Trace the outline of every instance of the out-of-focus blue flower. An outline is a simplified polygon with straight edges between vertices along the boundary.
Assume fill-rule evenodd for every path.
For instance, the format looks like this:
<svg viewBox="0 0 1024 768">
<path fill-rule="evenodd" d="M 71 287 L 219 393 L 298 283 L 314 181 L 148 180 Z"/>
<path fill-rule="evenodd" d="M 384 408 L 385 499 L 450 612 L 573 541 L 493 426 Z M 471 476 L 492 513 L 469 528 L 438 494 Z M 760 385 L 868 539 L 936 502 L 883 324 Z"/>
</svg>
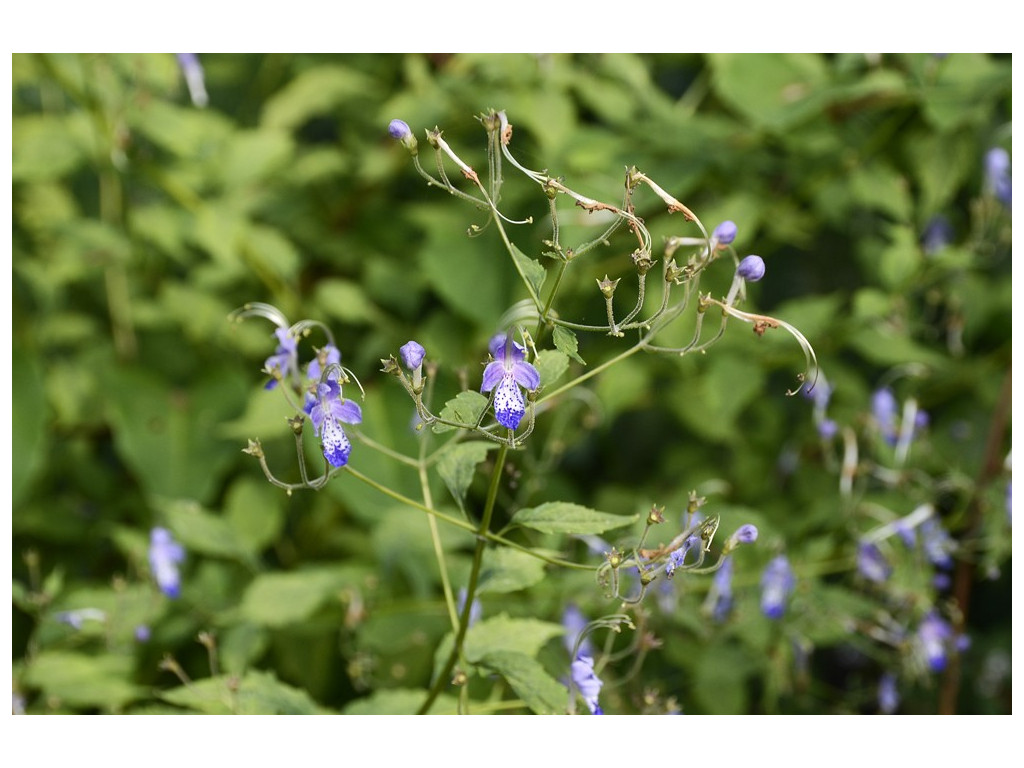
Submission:
<svg viewBox="0 0 1024 768">
<path fill-rule="evenodd" d="M 897 709 L 899 705 L 899 696 L 896 684 L 896 678 L 892 675 L 887 673 L 882 675 L 879 681 L 878 696 L 879 709 L 882 714 L 893 714 Z"/>
<path fill-rule="evenodd" d="M 1011 205 L 1011 191 L 1012 184 L 1010 175 L 1011 165 L 1009 154 L 1005 149 L 998 147 L 990 149 L 986 154 L 984 163 L 986 191 L 992 194 L 1001 202 L 1008 207 Z"/>
<path fill-rule="evenodd" d="M 738 231 L 737 225 L 732 220 L 726 220 L 717 225 L 713 231 L 711 239 L 718 245 L 722 246 L 731 244 L 734 241 Z"/>
<path fill-rule="evenodd" d="M 468 627 L 474 626 L 482 616 L 482 606 L 478 599 L 475 598 L 470 608 L 470 613 L 468 619 Z M 457 613 L 461 616 L 465 606 L 467 591 L 465 587 L 461 587 L 458 594 L 457 603 Z"/>
<path fill-rule="evenodd" d="M 893 393 L 887 386 L 874 391 L 871 404 L 873 416 L 886 442 L 892 445 L 896 444 L 898 437 L 897 421 L 898 405 Z"/>
<path fill-rule="evenodd" d="M 732 535 L 729 540 L 741 544 L 747 544 L 755 542 L 758 537 L 758 530 L 756 526 L 752 524 L 742 524 Z"/>
<path fill-rule="evenodd" d="M 726 559 L 720 568 L 715 572 L 705 605 L 705 610 L 710 604 L 710 612 L 713 620 L 720 623 L 725 621 L 731 611 L 733 602 L 732 582 L 733 570 L 733 561 L 731 557 Z"/>
<path fill-rule="evenodd" d="M 335 372 L 330 372 L 327 380 L 317 385 L 317 396 L 307 400 L 306 409 L 313 423 L 316 435 L 320 438 L 324 456 L 333 467 L 340 467 L 346 464 L 351 451 L 351 443 L 340 424 L 360 424 L 362 419 L 361 410 L 357 402 L 342 398 L 342 391 Z"/>
<path fill-rule="evenodd" d="M 562 616 L 562 624 L 566 631 L 563 639 L 568 653 L 571 657 L 577 640 L 589 622 L 577 605 L 571 603 L 566 606 Z M 588 636 L 584 636 L 576 655 L 592 657 L 593 653 L 592 644 Z"/>
<path fill-rule="evenodd" d="M 755 282 L 761 280 L 765 274 L 766 268 L 763 260 L 760 256 L 754 255 L 749 255 L 742 259 L 736 269 L 736 274 L 740 277 L 749 282 Z"/>
<path fill-rule="evenodd" d="M 279 328 L 274 332 L 279 342 L 274 355 L 267 358 L 264 364 L 264 371 L 272 376 L 271 380 L 264 386 L 268 390 L 274 389 L 280 380 L 287 378 L 293 370 L 298 368 L 298 356 L 297 339 L 291 336 L 287 328 Z"/>
<path fill-rule="evenodd" d="M 177 53 L 176 57 L 186 82 L 193 105 L 200 108 L 207 106 L 208 102 L 208 96 L 205 85 L 204 71 L 196 53 Z"/>
<path fill-rule="evenodd" d="M 77 630 L 82 630 L 85 620 L 106 621 L 106 615 L 104 611 L 93 608 L 84 608 L 59 612 L 53 617 L 58 621 L 68 625 Z"/>
<path fill-rule="evenodd" d="M 934 255 L 946 247 L 953 239 L 953 231 L 952 226 L 947 218 L 941 214 L 937 214 L 930 219 L 925 227 L 921 239 L 922 247 L 926 255 Z"/>
<path fill-rule="evenodd" d="M 858 547 L 857 560 L 857 571 L 865 578 L 871 581 L 879 583 L 885 582 L 891 574 L 892 568 L 876 544 L 866 541 L 861 541 Z"/>
<path fill-rule="evenodd" d="M 829 440 L 835 436 L 839 429 L 838 425 L 834 420 L 826 418 L 820 421 L 817 426 L 820 437 L 825 440 Z"/>
<path fill-rule="evenodd" d="M 779 619 L 784 615 L 787 600 L 795 586 L 795 577 L 787 558 L 783 555 L 779 555 L 769 562 L 762 574 L 761 583 L 762 592 L 761 601 L 762 613 L 767 617 L 773 619 Z"/>
<path fill-rule="evenodd" d="M 149 626 L 144 624 L 140 624 L 135 627 L 134 636 L 137 642 L 142 643 L 148 642 L 151 637 L 151 630 Z"/>
<path fill-rule="evenodd" d="M 499 424 L 513 430 L 517 428 L 525 412 L 525 401 L 520 386 L 529 391 L 535 390 L 540 385 L 540 375 L 536 368 L 525 360 L 525 347 L 513 341 L 509 343 L 505 334 L 500 334 L 493 337 L 490 344 L 490 350 L 494 360 L 485 368 L 480 392 L 488 393 L 494 390 L 493 405 L 495 416 Z"/>
<path fill-rule="evenodd" d="M 576 686 L 592 714 L 600 716 L 603 712 L 598 702 L 598 697 L 603 683 L 594 672 L 594 663 L 591 657 L 583 655 L 579 655 L 576 660 L 572 662 L 571 667 L 572 682 Z"/>
<path fill-rule="evenodd" d="M 312 381 L 318 382 L 321 377 L 323 369 L 332 365 L 340 365 L 341 359 L 341 354 L 337 347 L 331 344 L 327 344 L 310 362 L 307 367 L 307 378 Z"/>
<path fill-rule="evenodd" d="M 420 367 L 425 356 L 425 351 L 424 347 L 414 340 L 411 340 L 399 348 L 400 355 L 406 368 L 411 371 Z"/>
<path fill-rule="evenodd" d="M 160 590 L 168 597 L 174 599 L 180 595 L 180 581 L 179 564 L 183 562 L 185 555 L 184 549 L 174 538 L 172 533 L 164 527 L 154 527 L 151 531 L 149 551 L 149 561 L 152 574 Z"/>
<path fill-rule="evenodd" d="M 934 672 L 941 672 L 946 668 L 948 647 L 953 635 L 952 628 L 949 623 L 933 611 L 925 616 L 920 625 L 916 637 L 918 647 L 930 670 Z"/>
<path fill-rule="evenodd" d="M 934 566 L 947 570 L 952 568 L 953 562 L 952 554 L 955 550 L 956 544 L 946 531 L 939 520 L 934 517 L 929 517 L 920 524 L 919 528 L 923 549 L 926 557 Z"/>
</svg>

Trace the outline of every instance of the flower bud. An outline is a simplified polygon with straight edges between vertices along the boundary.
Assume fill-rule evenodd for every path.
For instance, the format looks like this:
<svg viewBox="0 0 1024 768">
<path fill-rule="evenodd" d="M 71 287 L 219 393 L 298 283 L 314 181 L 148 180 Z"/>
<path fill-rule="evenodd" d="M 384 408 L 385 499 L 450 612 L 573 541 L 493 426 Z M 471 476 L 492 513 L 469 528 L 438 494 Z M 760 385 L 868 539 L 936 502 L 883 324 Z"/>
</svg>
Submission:
<svg viewBox="0 0 1024 768">
<path fill-rule="evenodd" d="M 765 273 L 765 265 L 763 260 L 760 256 L 754 255 L 749 255 L 740 261 L 736 271 L 738 276 L 749 282 L 755 282 L 761 280 Z"/>
<path fill-rule="evenodd" d="M 389 135 L 396 140 L 400 141 L 411 154 L 415 155 L 418 151 L 418 143 L 409 126 L 405 121 L 398 119 L 393 119 L 389 124 L 388 129 Z"/>
<path fill-rule="evenodd" d="M 722 222 L 713 230 L 712 239 L 719 246 L 729 245 L 734 241 L 738 230 L 736 225 L 732 220 L 727 220 Z"/>
<path fill-rule="evenodd" d="M 407 369 L 411 371 L 420 367 L 425 355 L 425 351 L 424 347 L 414 340 L 411 340 L 400 348 L 400 353 L 403 363 Z"/>
</svg>

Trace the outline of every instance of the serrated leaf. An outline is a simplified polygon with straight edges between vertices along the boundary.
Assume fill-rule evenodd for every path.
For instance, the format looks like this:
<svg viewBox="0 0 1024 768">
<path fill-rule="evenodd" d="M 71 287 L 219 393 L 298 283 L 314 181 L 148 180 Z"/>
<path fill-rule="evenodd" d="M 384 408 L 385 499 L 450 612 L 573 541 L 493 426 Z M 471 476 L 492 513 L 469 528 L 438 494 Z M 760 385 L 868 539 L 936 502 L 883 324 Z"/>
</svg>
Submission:
<svg viewBox="0 0 1024 768">
<path fill-rule="evenodd" d="M 601 512 L 577 504 L 566 502 L 547 502 L 536 507 L 521 509 L 513 515 L 512 523 L 550 534 L 560 533 L 575 534 L 597 534 L 631 524 L 638 519 L 638 515 L 624 516 Z"/>
<path fill-rule="evenodd" d="M 539 296 L 546 275 L 546 271 L 542 264 L 526 255 L 516 246 L 510 243 L 511 254 L 519 272 L 531 287 L 535 295 Z"/>
<path fill-rule="evenodd" d="M 564 375 L 568 368 L 568 358 L 566 354 L 557 350 L 541 350 L 534 361 L 534 365 L 540 374 L 541 386 L 548 387 Z"/>
<path fill-rule="evenodd" d="M 586 365 L 586 363 L 578 353 L 578 341 L 575 333 L 571 330 L 562 326 L 555 326 L 553 332 L 553 339 L 555 346 L 569 357 L 575 360 L 581 364 Z"/>
<path fill-rule="evenodd" d="M 466 390 L 459 393 L 456 397 L 448 400 L 440 414 L 441 418 L 462 424 L 475 425 L 488 405 L 488 398 L 477 392 L 470 390 Z M 442 424 L 436 424 L 432 427 L 435 433 L 450 431 L 456 427 Z"/>
<path fill-rule="evenodd" d="M 168 702 L 207 714 L 325 714 L 329 711 L 322 708 L 304 691 L 282 683 L 271 673 L 251 671 L 240 680 L 231 676 L 221 676 L 208 678 L 161 693 L 161 698 Z"/>
<path fill-rule="evenodd" d="M 460 508 L 463 508 L 465 497 L 474 475 L 478 464 L 486 459 L 488 451 L 492 448 L 494 444 L 477 441 L 460 444 L 445 452 L 438 461 L 437 468 L 439 474 L 446 484 Z"/>
<path fill-rule="evenodd" d="M 543 580 L 545 574 L 543 562 L 537 558 L 523 552 L 506 548 L 487 550 L 484 558 L 480 578 L 479 593 L 508 593 L 527 588 Z"/>
<path fill-rule="evenodd" d="M 506 651 L 497 651 L 486 655 L 479 661 L 480 665 L 501 675 L 516 694 L 535 714 L 565 714 L 568 700 L 567 688 L 558 682 L 546 672 L 540 663 L 524 654 Z"/>
</svg>

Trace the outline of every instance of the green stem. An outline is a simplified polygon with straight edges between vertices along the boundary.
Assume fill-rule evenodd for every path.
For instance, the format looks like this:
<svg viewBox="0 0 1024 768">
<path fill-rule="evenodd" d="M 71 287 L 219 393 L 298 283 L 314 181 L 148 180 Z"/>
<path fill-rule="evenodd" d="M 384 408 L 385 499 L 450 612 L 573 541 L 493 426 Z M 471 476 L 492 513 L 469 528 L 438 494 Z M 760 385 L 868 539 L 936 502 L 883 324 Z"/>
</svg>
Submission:
<svg viewBox="0 0 1024 768">
<path fill-rule="evenodd" d="M 629 357 L 644 348 L 647 344 L 642 340 L 625 351 L 590 370 L 571 381 L 538 399 L 536 404 L 538 406 L 546 401 L 550 400 L 580 384 L 608 368 Z"/>
<path fill-rule="evenodd" d="M 486 535 L 489 531 L 504 465 L 508 450 L 507 446 L 501 445 L 496 457 L 483 513 L 477 531 L 477 539 L 467 588 L 465 602 L 459 622 L 459 627 L 452 650 L 445 665 L 437 676 L 429 692 L 426 700 L 420 708 L 417 714 L 426 714 L 444 686 L 448 684 L 449 678 L 458 658 L 462 656 L 463 646 L 482 565 L 483 556 L 487 543 Z"/>
</svg>

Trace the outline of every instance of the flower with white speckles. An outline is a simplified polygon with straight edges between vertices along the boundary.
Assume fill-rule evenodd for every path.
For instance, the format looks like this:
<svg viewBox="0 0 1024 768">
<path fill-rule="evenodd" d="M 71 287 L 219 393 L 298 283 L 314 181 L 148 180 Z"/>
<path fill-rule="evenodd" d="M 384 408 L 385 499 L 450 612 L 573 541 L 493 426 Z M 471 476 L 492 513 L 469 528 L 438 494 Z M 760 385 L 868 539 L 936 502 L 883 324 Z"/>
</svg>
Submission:
<svg viewBox="0 0 1024 768">
<path fill-rule="evenodd" d="M 526 411 L 525 400 L 520 386 L 529 391 L 536 390 L 540 383 L 540 375 L 536 368 L 525 360 L 526 348 L 510 339 L 510 335 L 500 334 L 491 339 L 490 350 L 494 360 L 488 364 L 484 371 L 481 392 L 488 393 L 494 390 L 493 405 L 495 416 L 499 424 L 513 430 L 517 428 Z"/>
</svg>

